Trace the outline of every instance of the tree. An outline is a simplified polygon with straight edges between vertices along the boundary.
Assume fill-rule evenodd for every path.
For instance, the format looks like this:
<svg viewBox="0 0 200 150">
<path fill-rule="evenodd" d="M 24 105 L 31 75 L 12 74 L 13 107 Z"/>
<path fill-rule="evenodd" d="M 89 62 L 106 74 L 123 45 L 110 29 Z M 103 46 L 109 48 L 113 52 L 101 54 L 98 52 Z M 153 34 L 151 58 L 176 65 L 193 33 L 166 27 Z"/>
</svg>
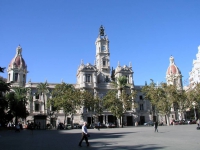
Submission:
<svg viewBox="0 0 200 150">
<path fill-rule="evenodd" d="M 121 116 L 122 118 L 123 112 L 123 101 L 122 103 L 121 99 L 119 99 L 117 95 L 117 91 L 115 90 L 110 90 L 110 92 L 109 90 L 103 99 L 103 102 L 104 108 L 109 110 L 115 117 L 116 115 L 117 121 L 117 125 L 119 128 L 119 124 L 118 120 L 120 120 Z"/>
<path fill-rule="evenodd" d="M 8 102 L 5 96 L 6 93 L 10 91 L 10 83 L 6 83 L 3 79 L 0 78 L 0 122 L 2 125 L 5 124 L 6 120 L 7 120 L 6 118 L 7 114 L 6 116 L 6 111 L 8 107 Z M 0 72 L 1 72 L 3 73 L 5 68 L 1 68 L 0 66 Z"/>
<path fill-rule="evenodd" d="M 130 110 L 130 106 L 133 107 L 131 106 L 137 107 L 137 106 L 134 99 L 135 99 L 135 98 L 137 94 L 137 92 L 135 90 L 131 89 L 131 91 L 130 95 L 126 92 L 128 88 L 129 90 L 131 87 L 132 86 L 127 83 L 127 77 L 123 76 L 119 76 L 119 78 L 117 78 L 117 81 L 112 82 L 114 86 L 114 87 L 118 89 L 118 97 L 122 102 L 123 109 L 123 113 L 121 116 L 121 121 L 120 119 L 121 125 L 122 128 L 123 126 L 123 115 L 127 110 Z M 132 103 L 134 104 L 136 105 L 132 105 Z"/>
<path fill-rule="evenodd" d="M 65 115 L 64 123 L 65 125 L 66 116 L 70 114 L 72 119 L 71 123 L 72 125 L 73 120 L 73 116 L 76 112 L 76 110 L 80 108 L 81 105 L 80 92 L 79 90 L 76 90 L 72 84 L 67 84 L 63 82 L 62 84 L 59 84 L 55 86 L 55 88 L 52 92 L 52 96 L 51 103 L 57 110 L 58 111 L 62 109 Z"/>
<path fill-rule="evenodd" d="M 42 95 L 43 96 L 44 106 L 44 113 L 47 113 L 46 102 L 46 98 L 44 97 L 48 94 L 46 93 L 49 93 L 49 89 L 48 86 L 49 86 L 47 82 L 47 81 L 44 83 L 40 83 L 37 85 L 38 93 Z"/>
<path fill-rule="evenodd" d="M 168 85 L 165 83 L 161 83 L 160 86 L 156 86 L 152 79 L 151 82 L 149 86 L 148 85 L 144 87 L 143 87 L 142 91 L 145 95 L 145 99 L 148 100 L 150 100 L 151 104 L 156 107 L 156 110 L 160 113 L 166 116 L 167 120 L 167 124 L 169 125 L 170 124 L 169 120 L 169 116 L 171 112 L 171 108 L 174 107 L 174 104 L 178 103 L 178 98 L 179 94 L 177 89 L 176 86 L 172 85 Z"/>
<path fill-rule="evenodd" d="M 25 119 L 28 115 L 29 113 L 26 108 L 28 98 L 27 97 L 27 93 L 29 89 L 28 88 L 18 87 L 14 87 L 12 92 L 7 93 L 8 106 L 9 106 L 8 114 L 11 114 L 14 118 L 15 116 L 15 124 L 19 123 L 18 122 L 18 118 L 23 118 Z"/>
<path fill-rule="evenodd" d="M 188 105 L 185 105 L 189 108 L 195 109 L 194 110 L 195 115 L 197 113 L 196 110 L 199 110 L 200 106 L 200 83 L 196 83 L 194 87 L 194 88 L 189 89 L 186 93 L 187 102 L 186 104 Z"/>
<path fill-rule="evenodd" d="M 96 116 L 101 116 L 102 113 L 104 108 L 102 104 L 102 101 L 97 95 L 94 99 L 94 110 L 96 114 Z"/>
</svg>

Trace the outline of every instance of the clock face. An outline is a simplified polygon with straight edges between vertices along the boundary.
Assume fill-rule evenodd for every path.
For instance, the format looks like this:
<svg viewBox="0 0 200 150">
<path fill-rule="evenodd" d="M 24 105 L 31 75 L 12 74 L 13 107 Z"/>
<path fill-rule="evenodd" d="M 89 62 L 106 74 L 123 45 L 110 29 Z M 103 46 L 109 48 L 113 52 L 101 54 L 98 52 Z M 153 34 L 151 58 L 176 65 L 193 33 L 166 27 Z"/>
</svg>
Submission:
<svg viewBox="0 0 200 150">
<path fill-rule="evenodd" d="M 106 51 L 106 47 L 104 46 L 102 46 L 101 49 L 102 51 Z"/>
</svg>

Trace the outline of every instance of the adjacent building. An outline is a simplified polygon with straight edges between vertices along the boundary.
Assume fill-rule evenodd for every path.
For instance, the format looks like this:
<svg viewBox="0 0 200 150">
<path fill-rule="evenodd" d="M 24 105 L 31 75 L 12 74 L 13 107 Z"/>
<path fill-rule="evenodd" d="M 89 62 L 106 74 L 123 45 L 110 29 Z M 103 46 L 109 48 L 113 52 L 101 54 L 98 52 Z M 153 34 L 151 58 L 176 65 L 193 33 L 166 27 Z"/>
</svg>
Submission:
<svg viewBox="0 0 200 150">
<path fill-rule="evenodd" d="M 189 86 L 193 88 L 194 88 L 195 84 L 196 83 L 200 83 L 200 46 L 198 46 L 198 53 L 196 55 L 196 60 L 193 60 L 193 66 L 191 72 L 189 72 Z"/>
</svg>

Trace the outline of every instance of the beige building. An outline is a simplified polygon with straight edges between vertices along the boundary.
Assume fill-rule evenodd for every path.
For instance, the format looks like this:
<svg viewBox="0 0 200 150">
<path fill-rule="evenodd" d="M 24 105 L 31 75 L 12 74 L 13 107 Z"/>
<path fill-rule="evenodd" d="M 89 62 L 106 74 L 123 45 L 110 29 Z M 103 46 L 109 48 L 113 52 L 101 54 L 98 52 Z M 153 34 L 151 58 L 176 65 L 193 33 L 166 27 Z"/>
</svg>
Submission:
<svg viewBox="0 0 200 150">
<path fill-rule="evenodd" d="M 106 34 L 103 26 L 101 26 L 99 30 L 99 34 L 95 42 L 96 47 L 95 50 L 96 52 L 95 61 L 93 65 L 89 63 L 84 64 L 82 60 L 76 74 L 77 81 L 74 85 L 75 88 L 83 90 L 87 90 L 93 92 L 94 96 L 98 96 L 101 98 L 103 98 L 109 90 L 114 89 L 111 83 L 112 79 L 111 75 L 110 58 L 109 40 Z M 45 99 L 43 99 L 43 95 L 39 95 L 37 91 L 37 85 L 40 83 L 34 83 L 30 81 L 26 82 L 28 72 L 26 63 L 22 56 L 22 49 L 19 45 L 16 50 L 16 54 L 9 65 L 7 70 L 8 74 L 7 82 L 11 82 L 13 86 L 18 86 L 29 87 L 31 90 L 29 94 L 31 98 L 28 104 L 27 108 L 30 114 L 25 121 L 31 121 L 40 122 L 42 128 L 46 128 L 46 123 L 50 123 L 55 127 L 60 122 L 64 123 L 64 114 L 61 109 L 58 113 L 54 112 L 51 108 L 47 110 L 44 109 L 44 102 L 49 98 L 51 98 L 49 93 L 44 95 Z M 133 90 L 137 90 L 136 102 L 138 103 L 138 108 L 133 108 L 125 113 L 123 119 L 125 125 L 130 126 L 134 126 L 136 121 L 142 124 L 156 118 L 151 112 L 151 106 L 149 101 L 143 99 L 143 95 L 141 92 L 142 86 L 134 85 L 133 72 L 131 63 L 128 65 L 123 65 L 122 67 L 118 61 L 117 67 L 112 71 L 112 76 L 116 79 L 120 76 L 127 76 L 127 82 L 131 87 L 126 91 L 130 94 Z M 81 109 L 76 111 L 78 113 L 72 116 L 67 116 L 67 119 L 65 121 L 68 125 L 71 121 L 73 116 L 73 123 L 83 123 L 85 120 L 89 123 L 93 123 L 99 121 L 105 124 L 109 122 L 115 123 L 116 119 L 109 111 L 105 110 L 103 111 L 102 115 L 95 119 L 95 112 L 88 111 L 87 107 Z M 48 83 L 50 91 L 52 91 L 57 83 Z"/>
</svg>

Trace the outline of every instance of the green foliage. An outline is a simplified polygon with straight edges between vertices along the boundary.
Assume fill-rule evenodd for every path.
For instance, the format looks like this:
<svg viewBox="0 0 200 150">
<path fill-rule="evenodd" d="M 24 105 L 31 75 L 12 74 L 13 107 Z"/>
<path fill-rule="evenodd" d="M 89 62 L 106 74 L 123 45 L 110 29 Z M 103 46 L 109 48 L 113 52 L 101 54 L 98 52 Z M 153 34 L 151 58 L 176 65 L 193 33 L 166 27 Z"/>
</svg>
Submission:
<svg viewBox="0 0 200 150">
<path fill-rule="evenodd" d="M 27 100 L 27 93 L 29 89 L 21 87 L 14 87 L 12 92 L 7 93 L 6 98 L 8 101 L 9 110 L 8 113 L 9 114 L 13 115 L 15 118 L 15 123 L 17 123 L 19 117 L 20 118 L 26 118 L 29 114 L 29 113 L 26 108 L 28 98 Z"/>
<path fill-rule="evenodd" d="M 193 89 L 189 89 L 186 93 L 187 100 L 187 104 L 188 108 L 193 108 L 195 105 L 195 108 L 200 108 L 200 83 L 196 83 Z"/>
<path fill-rule="evenodd" d="M 119 98 L 120 98 L 120 99 L 123 103 L 123 112 L 127 112 L 125 111 L 130 110 L 133 108 L 136 108 L 137 106 L 137 102 L 136 104 L 135 98 L 137 94 L 136 90 L 133 90 L 132 93 L 128 94 L 127 94 L 125 90 L 123 90 L 122 93 Z"/>
<path fill-rule="evenodd" d="M 119 99 L 117 95 L 117 91 L 115 90 L 110 90 L 103 99 L 104 108 L 110 110 L 108 111 L 112 111 L 110 112 L 119 119 L 123 114 L 123 101 L 122 103 L 121 99 Z"/>
<path fill-rule="evenodd" d="M 46 114 L 46 102 L 45 95 L 50 92 L 49 91 L 48 85 L 49 86 L 47 82 L 47 81 L 43 83 L 39 83 L 37 86 L 38 93 L 43 95 L 44 105 L 44 109 Z"/>
<path fill-rule="evenodd" d="M 168 85 L 165 83 L 161 83 L 160 86 L 157 87 L 153 81 L 152 79 L 152 83 L 151 81 L 150 85 L 143 87 L 142 91 L 145 95 L 145 99 L 150 100 L 150 101 L 153 106 L 155 106 L 157 111 L 162 114 L 169 115 L 171 111 L 171 109 L 175 103 L 179 103 L 180 98 L 180 94 L 182 94 L 177 90 L 176 86 L 172 85 Z"/>
<path fill-rule="evenodd" d="M 59 110 L 63 109 L 63 110 L 66 115 L 69 114 L 75 114 L 77 109 L 79 109 L 81 105 L 81 93 L 80 91 L 75 89 L 73 85 L 69 84 L 67 84 L 63 82 L 62 84 L 57 84 L 52 92 L 52 99 L 50 100 L 49 101 L 50 104 L 54 106 L 57 110 Z"/>
<path fill-rule="evenodd" d="M 121 91 L 123 90 L 123 87 L 124 89 L 127 85 L 127 78 L 124 76 L 119 76 L 117 79 L 117 81 L 114 81 L 112 82 L 113 86 Z"/>
</svg>

